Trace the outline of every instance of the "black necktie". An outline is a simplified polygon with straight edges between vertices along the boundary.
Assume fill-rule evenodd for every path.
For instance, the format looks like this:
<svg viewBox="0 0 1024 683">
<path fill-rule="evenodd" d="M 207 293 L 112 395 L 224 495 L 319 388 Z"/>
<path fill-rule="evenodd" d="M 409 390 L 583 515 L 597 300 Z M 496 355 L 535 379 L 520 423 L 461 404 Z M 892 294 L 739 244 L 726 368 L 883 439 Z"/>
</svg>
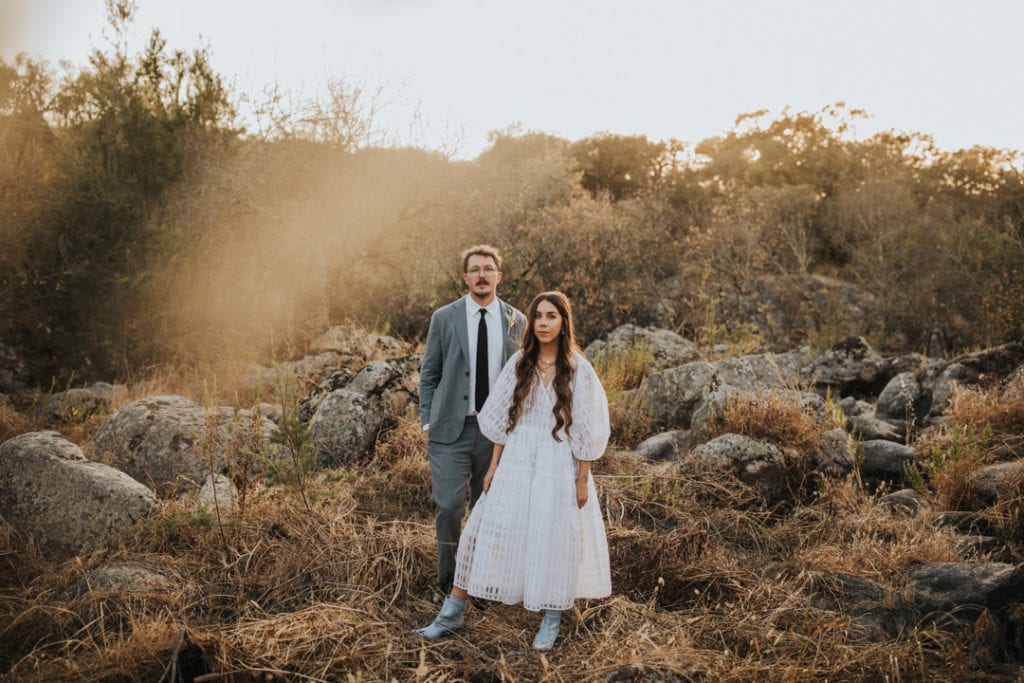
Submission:
<svg viewBox="0 0 1024 683">
<path fill-rule="evenodd" d="M 479 309 L 480 317 L 477 336 L 476 361 L 475 396 L 475 405 L 477 413 L 481 410 L 487 397 L 489 389 L 488 366 L 488 340 L 486 320 L 486 309 Z"/>
</svg>

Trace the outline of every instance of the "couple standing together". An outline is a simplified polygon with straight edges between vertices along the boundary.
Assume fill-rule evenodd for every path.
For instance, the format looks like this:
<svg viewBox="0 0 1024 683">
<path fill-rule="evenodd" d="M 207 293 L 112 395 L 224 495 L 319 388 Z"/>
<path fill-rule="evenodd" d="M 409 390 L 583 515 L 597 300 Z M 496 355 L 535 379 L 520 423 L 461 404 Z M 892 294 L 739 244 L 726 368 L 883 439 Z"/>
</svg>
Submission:
<svg viewBox="0 0 1024 683">
<path fill-rule="evenodd" d="M 609 439 L 608 399 L 593 368 L 576 346 L 570 302 L 561 292 L 545 292 L 533 299 L 527 316 L 495 296 L 501 278 L 502 258 L 494 247 L 480 244 L 462 253 L 463 278 L 470 293 L 432 314 L 421 366 L 420 415 L 427 437 L 438 548 L 438 584 L 449 594 L 433 622 L 415 633 L 434 640 L 461 626 L 468 596 L 505 603 L 544 613 L 532 647 L 543 652 L 551 650 L 558 635 L 561 613 L 577 599 L 606 597 L 611 591 L 607 542 L 589 463 L 602 455 Z M 468 490 L 471 514 L 460 534 Z"/>
</svg>

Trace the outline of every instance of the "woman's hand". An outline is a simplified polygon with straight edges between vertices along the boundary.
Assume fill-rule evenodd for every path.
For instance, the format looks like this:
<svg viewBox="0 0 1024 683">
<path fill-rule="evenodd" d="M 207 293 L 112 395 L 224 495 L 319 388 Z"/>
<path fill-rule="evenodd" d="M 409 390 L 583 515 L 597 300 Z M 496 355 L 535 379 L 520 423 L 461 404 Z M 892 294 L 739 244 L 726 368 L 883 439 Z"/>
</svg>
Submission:
<svg viewBox="0 0 1024 683">
<path fill-rule="evenodd" d="M 495 473 L 496 467 L 492 466 L 488 470 L 485 474 L 482 487 L 484 494 L 488 492 Z"/>
<path fill-rule="evenodd" d="M 576 479 L 576 500 L 578 508 L 583 508 L 588 499 L 588 493 L 587 478 Z"/>
</svg>

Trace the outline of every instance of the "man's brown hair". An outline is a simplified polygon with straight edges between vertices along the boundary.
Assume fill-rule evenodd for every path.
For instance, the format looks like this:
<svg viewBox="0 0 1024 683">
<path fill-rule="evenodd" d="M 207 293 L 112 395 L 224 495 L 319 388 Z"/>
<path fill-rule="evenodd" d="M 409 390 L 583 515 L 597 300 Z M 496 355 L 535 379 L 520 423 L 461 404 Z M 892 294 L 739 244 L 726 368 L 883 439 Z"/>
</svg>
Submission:
<svg viewBox="0 0 1024 683">
<path fill-rule="evenodd" d="M 469 258 L 474 255 L 479 255 L 489 257 L 494 260 L 497 270 L 501 271 L 502 263 L 502 258 L 497 249 L 489 245 L 484 244 L 481 244 L 470 247 L 461 253 L 463 274 L 467 272 Z"/>
</svg>

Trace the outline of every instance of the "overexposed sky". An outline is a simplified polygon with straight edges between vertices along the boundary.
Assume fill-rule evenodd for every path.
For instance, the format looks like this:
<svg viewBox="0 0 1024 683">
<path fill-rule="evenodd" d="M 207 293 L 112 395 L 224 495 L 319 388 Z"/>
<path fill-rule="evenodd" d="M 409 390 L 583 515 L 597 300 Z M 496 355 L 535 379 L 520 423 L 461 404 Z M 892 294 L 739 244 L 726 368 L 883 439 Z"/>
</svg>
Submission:
<svg viewBox="0 0 1024 683">
<path fill-rule="evenodd" d="M 982 145 L 1024 150 L 1024 72 L 1020 38 L 1024 27 L 1024 0 L 661 0 L 518 0 L 514 2 L 471 0 L 142 0 L 133 31 L 140 48 L 152 28 L 160 28 L 172 48 L 210 47 L 213 66 L 240 92 L 258 93 L 270 82 L 310 95 L 333 76 L 386 85 L 388 104 L 381 119 L 399 142 L 438 148 L 459 147 L 458 156 L 473 157 L 487 145 L 487 132 L 517 124 L 575 140 L 602 131 L 694 142 L 730 130 L 737 114 L 762 109 L 814 110 L 841 100 L 874 116 L 858 127 L 863 134 L 890 128 L 928 133 L 945 149 Z M 9 61 L 19 50 L 48 59 L 84 64 L 91 48 L 104 45 L 104 0 L 0 0 L 0 56 Z M 409 127 L 416 110 L 421 123 Z"/>
</svg>

